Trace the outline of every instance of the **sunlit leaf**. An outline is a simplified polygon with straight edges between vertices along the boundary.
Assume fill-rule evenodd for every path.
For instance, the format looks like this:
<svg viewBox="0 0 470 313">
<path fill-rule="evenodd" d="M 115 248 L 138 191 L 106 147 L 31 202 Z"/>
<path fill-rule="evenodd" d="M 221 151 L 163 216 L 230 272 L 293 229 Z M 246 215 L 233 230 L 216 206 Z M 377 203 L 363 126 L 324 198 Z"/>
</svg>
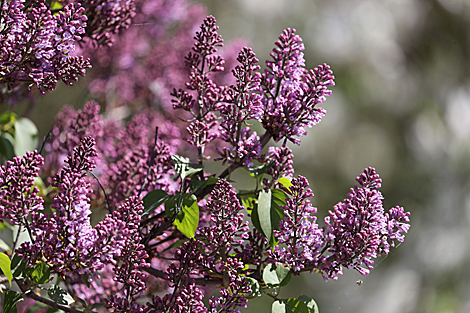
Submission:
<svg viewBox="0 0 470 313">
<path fill-rule="evenodd" d="M 15 138 L 14 151 L 17 156 L 21 156 L 25 155 L 26 151 L 32 151 L 36 149 L 38 142 L 38 130 L 35 124 L 30 120 L 26 118 L 20 118 L 15 121 Z"/>
<path fill-rule="evenodd" d="M 294 298 L 290 298 L 289 300 L 283 301 L 276 300 L 273 304 L 272 307 L 272 313 L 310 313 L 309 309 L 303 302 L 299 300 Z"/>
<path fill-rule="evenodd" d="M 199 208 L 197 204 L 197 198 L 192 194 L 182 194 L 180 200 L 178 195 L 172 196 L 166 201 L 165 206 L 166 211 L 168 216 L 172 217 L 175 211 L 179 209 L 176 217 L 173 223 L 179 231 L 189 238 L 194 238 L 195 234 L 199 221 Z M 178 204 L 178 201 L 181 201 L 181 208 L 177 208 Z"/>
<path fill-rule="evenodd" d="M 311 313 L 319 313 L 319 310 L 317 305 L 315 301 L 309 297 L 305 295 L 301 295 L 298 299 L 304 303 L 305 303 L 308 308 L 309 308 L 310 312 Z"/>
<path fill-rule="evenodd" d="M 195 173 L 199 172 L 199 171 L 203 170 L 204 166 L 202 164 L 192 163 L 186 158 L 181 156 L 176 155 L 172 155 L 171 157 L 174 167 L 175 171 L 181 178 L 183 180 L 187 177 L 189 177 Z"/>
<path fill-rule="evenodd" d="M 285 267 L 281 264 L 277 265 L 270 262 L 265 268 L 263 272 L 263 280 L 267 286 L 271 288 L 284 286 L 288 284 L 290 280 L 292 275 L 289 268 Z"/>
<path fill-rule="evenodd" d="M 4 253 L 0 253 L 0 268 L 3 272 L 4 276 L 5 275 L 9 282 L 11 288 L 11 282 L 13 277 L 11 269 L 11 261 L 9 257 L 5 254 Z"/>
</svg>

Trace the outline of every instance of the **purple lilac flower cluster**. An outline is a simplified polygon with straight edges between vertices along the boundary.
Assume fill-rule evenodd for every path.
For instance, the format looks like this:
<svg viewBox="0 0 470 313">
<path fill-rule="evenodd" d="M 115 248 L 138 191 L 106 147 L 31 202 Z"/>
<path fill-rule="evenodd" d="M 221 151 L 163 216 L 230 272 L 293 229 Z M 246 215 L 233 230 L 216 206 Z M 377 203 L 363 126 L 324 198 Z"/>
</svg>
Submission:
<svg viewBox="0 0 470 313">
<path fill-rule="evenodd" d="M 171 155 L 175 153 L 180 145 L 179 132 L 178 128 L 169 121 L 164 120 L 157 112 L 143 112 L 134 116 L 125 126 L 114 120 L 104 120 L 99 113 L 101 108 L 94 100 L 85 104 L 83 110 L 75 110 L 67 106 L 58 114 L 56 124 L 52 131 L 52 140 L 45 145 L 45 150 L 50 152 L 46 157 L 46 166 L 43 170 L 43 175 L 53 175 L 63 164 L 63 159 L 72 151 L 74 146 L 84 137 L 93 135 L 97 141 L 96 175 L 105 188 L 112 207 L 118 207 L 128 196 L 141 194 L 141 188 L 146 177 L 148 182 L 145 186 L 145 191 L 156 189 L 165 189 L 169 191 L 174 188 L 174 183 L 170 176 L 173 172 L 171 161 Z M 158 142 L 154 146 L 155 129 L 158 125 Z M 154 155 L 153 164 L 149 164 L 152 152 Z M 94 191 L 100 187 L 93 183 Z M 147 178 L 147 171 L 150 166 L 150 171 Z M 89 182 L 92 183 L 92 179 L 88 178 Z M 93 197 L 97 197 L 98 192 Z"/>
<path fill-rule="evenodd" d="M 331 95 L 331 91 L 326 88 L 334 85 L 334 77 L 328 65 L 321 65 L 310 71 L 305 70 L 305 61 L 302 52 L 305 48 L 300 37 L 295 34 L 295 29 L 286 29 L 280 36 L 271 55 L 273 59 L 266 62 L 267 68 L 262 78 L 262 86 L 265 96 L 263 100 L 265 109 L 263 119 L 263 126 L 271 135 L 276 142 L 284 139 L 299 144 L 300 140 L 293 137 L 300 137 L 306 134 L 305 127 L 310 127 L 320 122 L 326 111 L 322 108 L 317 106 L 325 101 L 325 97 Z"/>
<path fill-rule="evenodd" d="M 21 253 L 32 265 L 36 261 L 45 258 L 50 266 L 57 272 L 63 275 L 75 272 L 80 274 L 91 273 L 101 269 L 103 265 L 99 257 L 99 253 L 96 249 L 97 234 L 90 222 L 90 207 L 88 195 L 91 191 L 90 186 L 85 180 L 86 173 L 94 168 L 93 157 L 97 156 L 94 147 L 94 139 L 86 136 L 68 157 L 65 167 L 55 176 L 53 185 L 58 188 L 58 194 L 54 197 L 53 212 L 50 216 L 43 214 L 33 215 L 29 227 L 34 239 L 30 242 L 23 243 L 21 247 Z"/>
<path fill-rule="evenodd" d="M 143 296 L 143 292 L 146 288 L 144 281 L 145 275 L 141 269 L 150 265 L 145 261 L 148 257 L 145 247 L 140 243 L 141 237 L 139 234 L 139 229 L 143 208 L 141 200 L 136 197 L 130 197 L 113 213 L 111 219 L 106 219 L 103 224 L 107 224 L 110 220 L 110 224 L 106 225 L 108 229 L 104 228 L 100 235 L 108 237 L 110 233 L 116 233 L 115 238 L 105 246 L 110 246 L 114 249 L 115 263 L 114 267 L 115 281 L 123 285 L 123 290 L 122 295 L 118 294 L 111 295 L 107 302 L 107 307 L 117 313 L 126 313 L 143 312 L 143 306 L 137 304 L 136 300 Z M 119 225 L 117 229 L 115 227 L 116 223 Z"/>
<path fill-rule="evenodd" d="M 305 49 L 299 36 L 295 34 L 295 30 L 287 29 L 281 34 L 271 55 L 273 59 L 266 61 L 267 68 L 262 75 L 259 71 L 258 59 L 250 48 L 242 48 L 237 59 L 239 63 L 232 71 L 235 81 L 234 85 L 219 85 L 209 77 L 223 70 L 224 58 L 214 54 L 222 43 L 222 39 L 216 32 L 215 19 L 209 16 L 201 26 L 201 31 L 197 33 L 193 50 L 186 58 L 187 63 L 191 69 L 187 90 L 174 90 L 172 101 L 175 109 L 182 109 L 191 113 L 187 130 L 190 135 L 188 142 L 203 152 L 203 147 L 217 138 L 222 139 L 226 145 L 216 149 L 221 156 L 215 160 L 222 160 L 223 164 L 230 163 L 234 166 L 252 166 L 254 160 L 261 161 L 268 156 L 260 153 L 271 137 L 276 141 L 284 140 L 284 146 L 287 140 L 300 144 L 298 137 L 306 134 L 305 127 L 310 127 L 318 123 L 327 111 L 317 106 L 325 101 L 325 97 L 332 93 L 327 86 L 334 86 L 334 77 L 328 65 L 321 65 L 310 71 L 306 70 L 302 50 Z M 247 125 L 249 120 L 261 122 L 266 132 L 261 137 Z M 220 124 L 216 119 L 214 112 L 219 112 Z"/>
<path fill-rule="evenodd" d="M 35 178 L 38 177 L 39 171 L 44 162 L 42 156 L 36 151 L 32 152 L 27 152 L 24 157 L 16 157 L 11 161 L 7 161 L 6 165 L 0 165 L 0 221 L 3 222 L 6 218 L 12 225 L 20 225 L 24 227 L 28 227 L 27 218 L 30 214 L 34 215 L 43 209 L 43 199 L 39 194 L 39 188 L 33 187 Z"/>
<path fill-rule="evenodd" d="M 280 230 L 275 232 L 275 236 L 279 241 L 279 245 L 275 246 L 273 250 L 268 251 L 270 259 L 277 263 L 281 263 L 289 266 L 293 271 L 298 273 L 304 269 L 306 264 L 316 263 L 320 255 L 322 246 L 324 245 L 323 232 L 317 225 L 315 216 L 312 215 L 318 211 L 311 204 L 307 198 L 314 196 L 305 177 L 300 176 L 297 178 L 293 178 L 291 182 L 293 186 L 284 189 L 292 197 L 285 200 L 287 204 L 284 211 L 285 217 L 280 223 Z"/>
<path fill-rule="evenodd" d="M 238 202 L 234 188 L 225 180 L 220 180 L 216 185 L 209 198 L 206 206 L 211 216 L 209 224 L 198 231 L 197 239 L 192 239 L 184 243 L 174 254 L 179 263 L 179 267 L 172 263 L 168 268 L 165 276 L 169 279 L 173 293 L 166 295 L 162 298 L 154 296 L 150 312 L 162 312 L 164 308 L 170 308 L 174 312 L 209 312 L 202 301 L 203 291 L 195 285 L 197 277 L 204 276 L 203 281 L 208 281 L 214 276 L 223 287 L 220 292 L 221 297 L 212 296 L 209 300 L 210 312 L 238 312 L 238 307 L 246 307 L 247 300 L 245 295 L 250 292 L 249 284 L 240 274 L 244 273 L 244 263 L 237 258 L 232 256 L 232 251 L 239 251 L 243 244 L 245 239 L 249 239 L 248 233 L 249 229 L 248 222 L 243 221 L 243 208 Z"/>
<path fill-rule="evenodd" d="M 223 46 L 223 41 L 220 35 L 216 32 L 218 28 L 214 17 L 208 16 L 204 21 L 194 38 L 196 40 L 191 52 L 186 56 L 185 61 L 190 70 L 189 80 L 186 84 L 188 91 L 174 89 L 173 93 L 174 99 L 172 100 L 174 109 L 183 109 L 189 113 L 187 130 L 190 136 L 186 140 L 198 149 L 198 158 L 201 163 L 205 155 L 203 155 L 205 146 L 219 136 L 217 126 L 217 118 L 215 114 L 222 93 L 220 88 L 216 84 L 210 77 L 210 73 L 223 71 L 224 59 L 219 55 L 215 55 L 217 48 Z"/>
<path fill-rule="evenodd" d="M 292 186 L 283 189 L 292 197 L 286 200 L 287 204 L 284 209 L 285 217 L 280 223 L 280 230 L 274 232 L 280 243 L 273 250 L 268 252 L 271 262 L 286 264 L 296 273 L 309 270 L 321 273 L 325 280 L 332 279 L 336 280 L 338 275 L 342 275 L 342 268 L 354 268 L 363 275 L 367 275 L 373 267 L 373 259 L 389 253 L 389 247 L 395 245 L 394 240 L 403 241 L 404 235 L 409 229 L 409 212 L 404 212 L 404 208 L 396 207 L 391 209 L 385 214 L 382 202 L 383 197 L 379 190 L 381 186 L 381 180 L 373 168 L 368 168 L 356 179 L 359 184 L 352 188 L 348 199 L 338 203 L 325 219 L 326 229 L 319 228 L 313 215 L 317 210 L 312 206 L 307 198 L 313 196 L 306 179 L 301 176 L 292 179 Z"/>
<path fill-rule="evenodd" d="M 59 12 L 53 15 L 45 2 L 38 1 L 25 6 L 22 0 L 1 1 L 0 22 L 1 26 L 0 35 L 1 48 L 0 77 L 0 84 L 5 86 L 7 90 L 1 91 L 4 93 L 15 88 L 24 83 L 28 84 L 28 89 L 35 85 L 41 93 L 54 89 L 57 82 L 61 80 L 70 85 L 77 81 L 78 76 L 84 76 L 86 69 L 91 67 L 89 61 L 80 56 L 70 56 L 74 49 L 74 42 L 81 39 L 85 31 L 87 17 L 84 13 L 85 9 L 77 4 L 68 4 Z"/>
<path fill-rule="evenodd" d="M 334 206 L 334 210 L 329 212 L 330 216 L 325 218 L 326 230 L 325 237 L 330 255 L 323 260 L 320 268 L 328 278 L 332 278 L 337 274 L 341 274 L 341 267 L 354 268 L 364 275 L 368 274 L 373 267 L 373 258 L 388 254 L 390 246 L 394 246 L 394 240 L 404 241 L 404 234 L 409 230 L 409 212 L 404 212 L 404 208 L 398 207 L 393 208 L 385 214 L 382 202 L 383 196 L 379 190 L 382 182 L 374 168 L 368 168 L 356 179 L 358 183 L 351 190 L 348 198 Z"/>
</svg>

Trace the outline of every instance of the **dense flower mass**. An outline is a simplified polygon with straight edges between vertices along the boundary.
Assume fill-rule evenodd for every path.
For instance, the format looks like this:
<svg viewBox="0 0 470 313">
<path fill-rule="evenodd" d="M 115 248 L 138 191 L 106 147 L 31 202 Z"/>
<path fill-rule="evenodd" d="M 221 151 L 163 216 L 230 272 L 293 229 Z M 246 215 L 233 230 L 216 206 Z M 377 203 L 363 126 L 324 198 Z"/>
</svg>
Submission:
<svg viewBox="0 0 470 313">
<path fill-rule="evenodd" d="M 330 256 L 326 257 L 320 267 L 326 277 L 330 278 L 342 273 L 341 267 L 354 268 L 364 275 L 369 273 L 373 266 L 373 259 L 389 253 L 390 246 L 395 246 L 394 240 L 404 241 L 404 234 L 409 230 L 409 212 L 404 212 L 403 208 L 397 207 L 390 209 L 389 213 L 385 213 L 382 202 L 383 196 L 379 190 L 382 182 L 374 168 L 368 168 L 356 179 L 359 184 L 354 186 L 349 194 L 349 198 L 335 205 L 334 210 L 329 212 L 330 216 L 325 218 L 325 223 L 327 227 L 325 238 Z"/>
<path fill-rule="evenodd" d="M 295 34 L 295 29 L 287 29 L 281 34 L 271 55 L 273 59 L 266 61 L 267 68 L 262 79 L 263 92 L 267 95 L 264 99 L 265 113 L 263 117 L 263 125 L 270 133 L 275 141 L 283 139 L 299 144 L 300 140 L 293 137 L 300 137 L 306 134 L 305 127 L 311 127 L 319 122 L 326 112 L 323 108 L 317 106 L 325 101 L 325 97 L 331 95 L 331 91 L 326 88 L 334 85 L 334 77 L 329 66 L 325 64 L 309 71 L 305 69 L 305 61 L 302 52 L 305 48 L 300 37 Z"/>
<path fill-rule="evenodd" d="M 11 224 L 16 225 L 27 226 L 27 218 L 29 214 L 36 214 L 42 210 L 43 199 L 39 194 L 39 189 L 34 186 L 34 179 L 38 176 L 40 168 L 44 162 L 42 156 L 36 151 L 32 152 L 28 152 L 24 157 L 16 157 L 11 161 L 7 161 L 6 165 L 0 165 L 0 221 L 9 220 Z"/>
<path fill-rule="evenodd" d="M 70 63 L 83 70 L 89 64 L 84 58 L 71 56 L 76 41 L 83 44 L 80 51 L 99 65 L 88 89 L 103 102 L 87 101 L 81 110 L 65 106 L 57 116 L 55 125 L 43 143 L 45 159 L 36 151 L 6 162 L 0 168 L 0 221 L 20 226 L 11 252 L 15 255 L 14 276 L 22 295 L 66 312 L 162 313 L 205 312 L 236 313 L 247 307 L 248 299 L 267 294 L 281 305 L 291 303 L 300 308 L 305 300 L 279 298 L 279 289 L 289 283 L 291 275 L 309 271 L 322 274 L 325 280 L 337 279 L 344 268 L 354 268 L 365 276 L 371 270 L 375 258 L 387 254 L 397 242 L 402 242 L 409 228 L 409 213 L 399 206 L 385 212 L 382 204 L 381 181 L 374 168 L 367 168 L 358 178 L 347 199 L 337 204 L 325 219 L 325 227 L 317 225 L 316 209 L 308 199 L 314 195 L 306 178 L 294 175 L 292 150 L 286 147 L 287 140 L 298 145 L 307 128 L 318 123 L 326 111 L 318 106 L 331 94 L 334 78 L 328 64 L 320 65 L 311 71 L 306 69 L 301 38 L 291 28 L 282 32 L 263 73 L 253 50 L 242 47 L 236 59 L 234 49 L 222 50 L 223 41 L 213 16 L 206 17 L 196 32 L 193 18 L 201 15 L 200 7 L 180 1 L 160 0 L 39 1 L 4 0 L 0 17 L 1 65 L 0 82 L 12 90 L 27 80 L 44 92 L 53 88 L 58 78 L 70 83 L 79 74 Z M 21 138 L 21 126 L 0 119 L 0 144 L 11 143 L 3 138 Z M 238 190 L 233 187 L 230 175 L 241 166 L 248 171 L 255 181 Z M 207 164 L 212 158 L 226 166 L 218 176 L 210 173 Z M 26 231 L 27 238 L 16 247 L 20 231 Z M 108 45 L 115 41 L 116 47 L 95 51 L 95 47 Z M 284 142 L 282 147 L 268 146 L 271 139 Z M 208 297 L 210 286 L 217 286 L 219 294 Z M 7 291 L 4 302 L 12 301 L 12 290 Z M 143 28 L 131 27 L 120 37 L 119 32 L 132 24 Z M 41 291 L 47 288 L 48 297 Z M 194 39 L 191 49 L 189 37 Z"/>
<path fill-rule="evenodd" d="M 2 93 L 15 88 L 24 83 L 28 83 L 28 88 L 37 87 L 41 93 L 54 89 L 57 82 L 61 80 L 70 85 L 77 81 L 78 76 L 84 76 L 85 70 L 91 66 L 89 61 L 79 56 L 70 55 L 75 50 L 74 42 L 81 39 L 85 31 L 87 17 L 84 13 L 85 9 L 78 4 L 68 4 L 55 14 L 52 13 L 46 2 L 38 1 L 25 7 L 23 0 L 2 1 L 0 17 L 1 24 L 0 35 L 1 48 L 0 65 L 1 69 L 0 78 L 0 84 L 5 86 Z"/>
<path fill-rule="evenodd" d="M 280 244 L 275 247 L 274 250 L 268 251 L 270 257 L 273 261 L 282 263 L 288 265 L 293 271 L 298 272 L 305 268 L 305 264 L 317 263 L 321 254 L 321 249 L 324 244 L 323 233 L 316 223 L 316 217 L 312 215 L 317 212 L 316 208 L 312 206 L 307 198 L 314 195 L 308 187 L 308 180 L 304 177 L 300 176 L 292 179 L 292 186 L 286 190 L 293 197 L 286 200 L 287 204 L 284 213 L 286 216 L 280 223 L 280 230 L 274 232 Z"/>
</svg>

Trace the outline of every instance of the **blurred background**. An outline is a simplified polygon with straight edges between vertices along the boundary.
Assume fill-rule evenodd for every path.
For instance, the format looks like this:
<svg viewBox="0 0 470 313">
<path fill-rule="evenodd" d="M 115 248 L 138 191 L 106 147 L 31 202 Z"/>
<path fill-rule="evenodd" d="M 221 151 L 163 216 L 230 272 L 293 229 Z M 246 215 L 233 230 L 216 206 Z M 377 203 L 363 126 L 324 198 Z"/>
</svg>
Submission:
<svg viewBox="0 0 470 313">
<path fill-rule="evenodd" d="M 367 313 L 425 313 L 470 312 L 470 164 L 470 0 L 263 0 L 206 0 L 201 2 L 218 21 L 219 32 L 226 41 L 238 38 L 247 38 L 262 63 L 268 58 L 274 42 L 285 27 L 296 28 L 306 45 L 305 57 L 309 68 L 328 62 L 336 77 L 336 86 L 324 105 L 328 113 L 321 123 L 310 130 L 300 146 L 289 145 L 295 154 L 294 165 L 297 173 L 307 177 L 315 194 L 313 202 L 318 208 L 318 215 L 321 220 L 335 204 L 345 198 L 356 177 L 368 166 L 375 167 L 382 178 L 386 209 L 399 205 L 411 212 L 411 229 L 404 243 L 383 259 L 377 260 L 375 269 L 365 278 L 351 269 L 336 281 L 324 282 L 318 274 L 296 276 L 287 289 L 280 293 L 284 297 L 306 294 L 316 300 L 322 313 L 360 312 Z M 80 106 L 81 89 L 60 86 L 57 91 L 40 100 L 49 104 L 46 111 L 41 104 L 35 107 L 31 116 L 38 126 L 42 136 L 50 129 L 57 111 L 64 103 Z M 271 300 L 267 297 L 250 301 L 247 312 L 269 312 Z"/>
</svg>

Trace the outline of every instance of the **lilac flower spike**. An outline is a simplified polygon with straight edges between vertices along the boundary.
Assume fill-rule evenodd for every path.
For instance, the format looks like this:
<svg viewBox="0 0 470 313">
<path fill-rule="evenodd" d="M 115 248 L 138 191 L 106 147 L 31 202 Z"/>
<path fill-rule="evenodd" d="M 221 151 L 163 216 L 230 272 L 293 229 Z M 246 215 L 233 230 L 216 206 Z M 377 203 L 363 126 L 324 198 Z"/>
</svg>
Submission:
<svg viewBox="0 0 470 313">
<path fill-rule="evenodd" d="M 44 257 L 51 266 L 53 270 L 64 275 L 75 272 L 80 274 L 91 273 L 102 268 L 103 265 L 98 254 L 94 253 L 94 249 L 97 238 L 97 233 L 92 227 L 90 221 L 90 207 L 88 194 L 92 192 L 89 184 L 85 180 L 86 172 L 92 170 L 95 164 L 92 158 L 97 155 L 94 146 L 95 140 L 89 137 L 85 137 L 68 158 L 65 166 L 56 176 L 54 180 L 54 186 L 59 188 L 59 192 L 54 198 L 53 211 L 52 215 L 33 215 L 30 227 L 35 238 L 32 242 L 27 242 L 22 245 L 21 254 L 32 263 Z"/>
<path fill-rule="evenodd" d="M 263 92 L 268 96 L 263 99 L 266 111 L 263 120 L 263 126 L 272 136 L 275 141 L 286 140 L 299 144 L 300 140 L 293 137 L 300 137 L 306 134 L 305 127 L 311 127 L 319 122 L 326 112 L 323 108 L 317 106 L 325 101 L 326 96 L 331 95 L 331 91 L 326 86 L 334 86 L 334 77 L 328 65 L 320 65 L 313 70 L 307 71 L 305 67 L 305 61 L 302 52 L 305 48 L 300 37 L 295 34 L 295 29 L 286 29 L 280 36 L 271 55 L 273 61 L 266 61 L 267 66 L 262 81 Z"/>
<path fill-rule="evenodd" d="M 10 223 L 14 225 L 18 225 L 27 226 L 27 218 L 29 214 L 38 214 L 38 212 L 43 210 L 43 200 L 39 193 L 39 188 L 33 187 L 35 177 L 38 177 L 38 173 L 40 168 L 44 162 L 42 156 L 36 151 L 32 152 L 27 152 L 25 156 L 21 157 L 16 157 L 11 161 L 7 161 L 6 165 L 0 165 L 0 220 L 2 223 L 5 219 L 9 219 Z"/>
<path fill-rule="evenodd" d="M 372 268 L 373 258 L 388 254 L 390 246 L 394 246 L 394 239 L 404 241 L 404 234 L 409 230 L 409 212 L 404 212 L 403 208 L 399 207 L 392 208 L 389 213 L 385 213 L 382 203 L 383 197 L 379 190 L 381 186 L 381 180 L 375 170 L 369 167 L 356 179 L 358 183 L 352 188 L 348 198 L 334 206 L 334 211 L 329 212 L 330 216 L 325 218 L 325 223 L 327 227 L 325 238 L 330 255 L 323 259 L 319 267 L 325 279 L 337 279 L 336 275 L 342 275 L 342 267 L 354 268 L 366 276 Z"/>
<path fill-rule="evenodd" d="M 287 264 L 294 272 L 299 273 L 308 264 L 316 263 L 321 253 L 321 249 L 324 244 L 323 232 L 318 226 L 316 222 L 316 217 L 312 215 L 318 212 L 316 208 L 312 206 L 307 198 L 314 196 L 308 185 L 306 177 L 300 176 L 292 179 L 292 186 L 284 190 L 293 198 L 286 198 L 287 205 L 283 208 L 286 216 L 280 223 L 280 231 L 274 231 L 275 236 L 279 241 L 279 245 L 275 246 L 273 250 L 269 250 L 268 253 L 271 262 Z"/>
</svg>

